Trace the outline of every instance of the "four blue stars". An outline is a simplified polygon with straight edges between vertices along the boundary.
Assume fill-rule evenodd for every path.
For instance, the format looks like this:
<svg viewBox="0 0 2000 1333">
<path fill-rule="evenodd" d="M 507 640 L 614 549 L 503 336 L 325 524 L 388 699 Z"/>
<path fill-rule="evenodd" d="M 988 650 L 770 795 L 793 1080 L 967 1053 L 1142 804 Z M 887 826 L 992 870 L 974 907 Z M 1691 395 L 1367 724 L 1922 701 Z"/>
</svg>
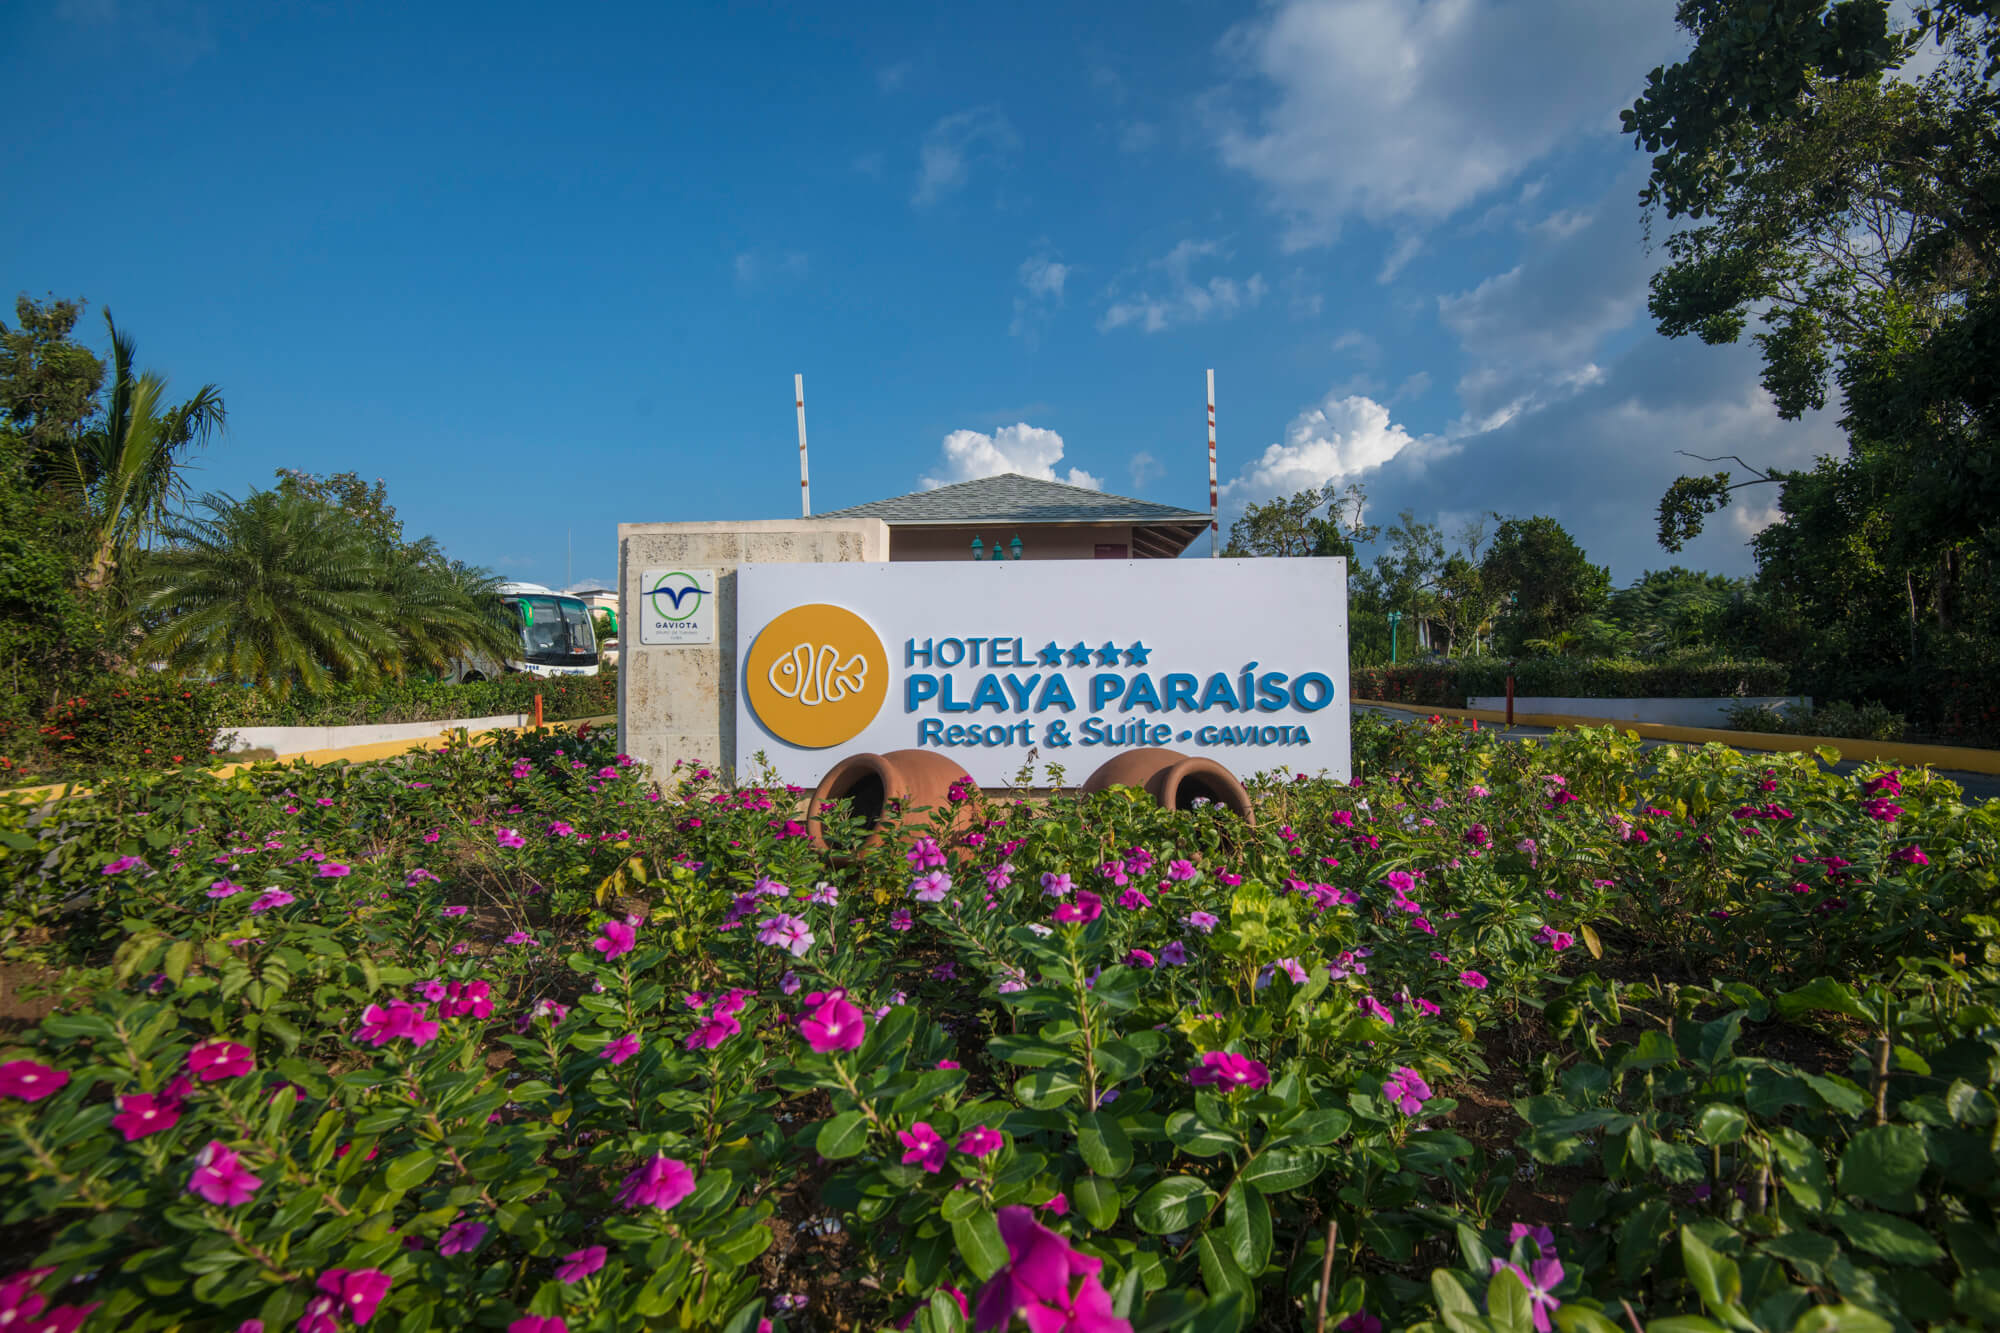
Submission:
<svg viewBox="0 0 2000 1333">
<path fill-rule="evenodd" d="M 1061 667 L 1066 659 L 1070 667 L 1090 666 L 1094 655 L 1098 666 L 1118 666 L 1121 654 L 1125 666 L 1146 666 L 1152 650 L 1138 639 L 1122 650 L 1113 642 L 1109 641 L 1095 649 L 1080 641 L 1066 650 L 1053 640 L 1036 651 L 1041 665 L 1047 667 Z"/>
</svg>

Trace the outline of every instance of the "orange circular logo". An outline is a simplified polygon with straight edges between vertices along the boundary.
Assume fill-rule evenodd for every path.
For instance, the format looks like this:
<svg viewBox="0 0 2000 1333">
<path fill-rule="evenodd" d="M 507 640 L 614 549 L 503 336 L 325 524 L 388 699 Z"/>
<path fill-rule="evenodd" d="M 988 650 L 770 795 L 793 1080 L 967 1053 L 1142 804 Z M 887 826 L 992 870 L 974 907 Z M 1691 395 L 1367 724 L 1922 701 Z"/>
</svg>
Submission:
<svg viewBox="0 0 2000 1333">
<path fill-rule="evenodd" d="M 859 615 L 830 604 L 807 604 L 782 612 L 765 627 L 751 646 L 745 668 L 745 685 L 752 711 L 770 732 L 783 741 L 805 748 L 826 748 L 854 738 L 874 720 L 887 696 L 888 656 L 878 633 Z"/>
</svg>

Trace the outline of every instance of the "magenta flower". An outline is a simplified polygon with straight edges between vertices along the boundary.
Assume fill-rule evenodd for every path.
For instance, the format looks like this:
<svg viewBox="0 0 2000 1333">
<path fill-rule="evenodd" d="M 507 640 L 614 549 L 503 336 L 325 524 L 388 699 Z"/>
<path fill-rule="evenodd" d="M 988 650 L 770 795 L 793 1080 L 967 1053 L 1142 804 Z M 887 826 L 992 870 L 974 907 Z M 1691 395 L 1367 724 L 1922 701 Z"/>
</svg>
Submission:
<svg viewBox="0 0 2000 1333">
<path fill-rule="evenodd" d="M 695 1181 L 694 1173 L 683 1163 L 658 1154 L 629 1173 L 624 1180 L 617 1198 L 620 1205 L 628 1209 L 653 1208 L 663 1211 L 671 1210 L 693 1192 Z"/>
<path fill-rule="evenodd" d="M 809 951 L 815 940 L 814 933 L 803 918 L 784 913 L 780 913 L 758 922 L 760 928 L 757 938 L 760 943 L 787 950 L 795 957 L 802 957 Z"/>
<path fill-rule="evenodd" d="M 249 910 L 254 914 L 263 912 L 293 903 L 296 899 L 293 895 L 283 889 L 271 888 L 260 894 L 251 904 Z"/>
<path fill-rule="evenodd" d="M 909 889 L 912 897 L 921 902 L 933 903 L 945 900 L 952 886 L 951 877 L 941 869 L 935 869 L 911 882 Z"/>
<path fill-rule="evenodd" d="M 146 863 L 139 856 L 122 856 L 104 865 L 101 872 L 105 876 L 121 874 L 136 867 L 145 867 Z"/>
<path fill-rule="evenodd" d="M 846 999 L 846 990 L 841 989 L 826 993 L 814 992 L 807 995 L 808 1012 L 798 1020 L 799 1031 L 813 1051 L 822 1053 L 858 1049 L 865 1037 L 865 1018 L 860 1009 Z"/>
<path fill-rule="evenodd" d="M 330 1269 L 320 1275 L 316 1286 L 330 1298 L 340 1303 L 355 1324 L 364 1325 L 369 1322 L 394 1281 L 389 1275 L 377 1269 L 352 1270 Z"/>
<path fill-rule="evenodd" d="M 1458 979 L 1464 986 L 1477 990 L 1484 990 L 1488 988 L 1489 982 L 1487 978 L 1478 971 L 1469 969 L 1460 972 Z"/>
<path fill-rule="evenodd" d="M 1888 859 L 1893 863 L 1917 866 L 1927 866 L 1931 861 L 1918 845 L 1913 844 L 1891 853 Z"/>
<path fill-rule="evenodd" d="M 1211 1051 L 1203 1054 L 1197 1065 L 1190 1069 L 1186 1078 L 1192 1086 L 1213 1086 L 1228 1089 L 1256 1090 L 1267 1086 L 1270 1081 L 1268 1068 L 1262 1062 L 1231 1052 Z"/>
<path fill-rule="evenodd" d="M 904 908 L 899 908 L 891 911 L 889 923 L 891 929 L 899 931 L 909 931 L 913 926 L 913 915 L 910 909 Z"/>
<path fill-rule="evenodd" d="M 936 840 L 928 836 L 919 836 L 913 843 L 909 851 L 904 854 L 913 871 L 921 871 L 945 866 L 947 862 L 946 855 Z"/>
<path fill-rule="evenodd" d="M 1532 1317 L 1538 1333 L 1549 1333 L 1552 1326 L 1550 1312 L 1560 1307 L 1561 1302 L 1553 1295 L 1553 1289 L 1562 1283 L 1565 1272 L 1560 1261 L 1554 1258 L 1538 1260 L 1531 1264 L 1526 1272 L 1519 1266 L 1495 1257 L 1492 1261 L 1491 1273 L 1496 1276 L 1503 1270 L 1512 1272 L 1526 1288 L 1531 1304 Z"/>
<path fill-rule="evenodd" d="M 0 1063 L 0 1097 L 9 1097 L 28 1102 L 38 1101 L 56 1092 L 68 1083 L 70 1075 L 66 1072 L 29 1059 L 18 1059 Z"/>
<path fill-rule="evenodd" d="M 1074 900 L 1059 904 L 1053 915 L 1053 919 L 1060 923 L 1086 923 L 1097 920 L 1102 914 L 1102 902 L 1098 895 L 1086 890 L 1078 890 Z"/>
<path fill-rule="evenodd" d="M 496 832 L 496 842 L 499 847 L 514 849 L 525 847 L 526 843 L 526 838 L 513 828 L 498 828 Z"/>
<path fill-rule="evenodd" d="M 536 943 L 536 938 L 531 934 L 517 930 L 506 937 L 503 942 L 509 945 L 531 945 Z"/>
<path fill-rule="evenodd" d="M 1432 1089 L 1416 1070 L 1406 1066 L 1396 1068 L 1391 1077 L 1383 1083 L 1383 1096 L 1405 1115 L 1416 1115 L 1421 1111 L 1424 1103 L 1432 1097 Z"/>
<path fill-rule="evenodd" d="M 1005 1144 L 1004 1135 L 993 1129 L 982 1125 L 972 1127 L 961 1134 L 955 1146 L 959 1152 L 977 1159 L 983 1158 L 1001 1149 Z"/>
<path fill-rule="evenodd" d="M 1098 1277 L 1101 1261 L 1072 1249 L 1065 1238 L 1035 1221 L 1030 1207 L 1011 1205 L 998 1210 L 998 1225 L 1009 1252 L 1009 1264 L 988 1281 L 977 1297 L 971 1325 L 977 1330 L 1005 1330 L 1019 1314 L 1032 1333 L 1131 1333 L 1130 1323 L 1115 1316 L 1109 1297 Z"/>
<path fill-rule="evenodd" d="M 1173 966 L 1182 966 L 1187 964 L 1188 959 L 1184 944 L 1177 940 L 1169 943 L 1162 948 L 1160 955 L 1160 962 Z"/>
<path fill-rule="evenodd" d="M 1071 876 L 1065 873 L 1044 872 L 1039 879 L 1044 895 L 1059 897 L 1065 896 L 1072 891 L 1073 886 Z"/>
<path fill-rule="evenodd" d="M 406 1039 L 419 1048 L 436 1038 L 440 1029 L 439 1023 L 427 1017 L 428 1005 L 416 1004 L 398 1000 L 390 1002 L 387 1006 L 371 1005 L 363 1011 L 363 1025 L 354 1035 L 358 1042 L 378 1048 L 393 1040 Z"/>
<path fill-rule="evenodd" d="M 1193 911 L 1183 918 L 1184 924 L 1199 931 L 1205 935 L 1211 933 L 1220 922 L 1220 918 L 1215 915 L 1205 911 Z"/>
<path fill-rule="evenodd" d="M 238 1155 L 220 1141 L 212 1141 L 197 1154 L 187 1189 L 213 1204 L 230 1207 L 241 1205 L 253 1197 L 262 1184 L 262 1180 L 244 1167 Z"/>
<path fill-rule="evenodd" d="M 1339 1323 L 1336 1327 L 1337 1333 L 1383 1333 L 1384 1326 L 1381 1320 L 1362 1308 Z"/>
<path fill-rule="evenodd" d="M 1863 792 L 1870 797 L 1883 796 L 1896 796 L 1902 794 L 1903 786 L 1899 779 L 1900 769 L 1885 770 L 1877 777 L 1863 782 Z"/>
<path fill-rule="evenodd" d="M 1537 932 L 1537 938 L 1548 943 L 1553 952 L 1561 952 L 1574 945 L 1574 938 L 1570 933 L 1558 931 L 1546 925 Z"/>
<path fill-rule="evenodd" d="M 684 1048 L 688 1050 L 713 1050 L 742 1031 L 741 1024 L 732 1016 L 718 1012 L 705 1018 L 686 1038 Z"/>
<path fill-rule="evenodd" d="M 112 1118 L 112 1123 L 129 1142 L 172 1128 L 180 1118 L 184 1103 L 182 1096 L 177 1094 L 175 1084 L 182 1093 L 190 1087 L 184 1079 L 176 1079 L 165 1092 L 157 1094 L 129 1094 L 118 1099 L 119 1112 Z"/>
<path fill-rule="evenodd" d="M 938 1173 L 947 1161 L 947 1147 L 944 1140 L 928 1122 L 918 1121 L 909 1130 L 899 1131 L 898 1136 L 906 1150 L 901 1159 L 903 1164 L 915 1164 L 930 1173 Z"/>
<path fill-rule="evenodd" d="M 471 1252 L 481 1244 L 489 1229 L 486 1223 L 474 1220 L 463 1220 L 455 1223 L 448 1227 L 439 1239 L 438 1254 L 448 1257 Z"/>
<path fill-rule="evenodd" d="M 636 932 L 632 926 L 618 920 L 608 920 L 601 924 L 599 937 L 592 941 L 592 948 L 603 954 L 607 961 L 615 959 L 633 951 L 636 946 Z"/>
<path fill-rule="evenodd" d="M 640 1051 L 642 1043 L 637 1034 L 627 1033 L 612 1040 L 601 1049 L 600 1056 L 614 1065 L 621 1065 Z"/>
<path fill-rule="evenodd" d="M 562 1283 L 571 1284 L 579 1281 L 603 1269 L 607 1256 L 607 1248 L 601 1245 L 583 1248 L 566 1254 L 556 1270 L 556 1276 Z"/>
<path fill-rule="evenodd" d="M 1181 883 L 1191 883 L 1199 879 L 1199 872 L 1191 861 L 1183 859 L 1170 860 L 1166 869 L 1166 878 L 1170 881 Z"/>
<path fill-rule="evenodd" d="M 1542 1257 L 1553 1257 L 1556 1252 L 1555 1238 L 1552 1229 L 1546 1226 L 1516 1222 L 1510 1225 L 1509 1238 L 1510 1245 L 1525 1240 L 1534 1240 Z"/>
<path fill-rule="evenodd" d="M 1152 899 L 1137 887 L 1128 887 L 1117 898 L 1117 904 L 1122 910 L 1132 911 L 1151 906 Z"/>
<path fill-rule="evenodd" d="M 441 908 L 441 914 L 448 917 L 456 917 L 468 914 L 470 907 L 463 905 L 449 905 Z"/>
<path fill-rule="evenodd" d="M 233 883 L 225 879 L 217 879 L 205 892 L 205 896 L 215 899 L 223 899 L 244 891 L 244 887 Z"/>
<path fill-rule="evenodd" d="M 1123 961 L 1124 965 L 1148 969 L 1155 968 L 1157 961 L 1155 955 L 1145 949 L 1135 948 L 1129 950 Z"/>
<path fill-rule="evenodd" d="M 351 867 L 341 863 L 328 862 L 320 866 L 317 873 L 319 877 L 332 878 L 347 877 L 351 872 Z"/>
<path fill-rule="evenodd" d="M 199 1082 L 212 1082 L 247 1074 L 255 1067 L 251 1047 L 222 1039 L 199 1044 L 188 1052 L 187 1063 L 190 1071 Z"/>
</svg>

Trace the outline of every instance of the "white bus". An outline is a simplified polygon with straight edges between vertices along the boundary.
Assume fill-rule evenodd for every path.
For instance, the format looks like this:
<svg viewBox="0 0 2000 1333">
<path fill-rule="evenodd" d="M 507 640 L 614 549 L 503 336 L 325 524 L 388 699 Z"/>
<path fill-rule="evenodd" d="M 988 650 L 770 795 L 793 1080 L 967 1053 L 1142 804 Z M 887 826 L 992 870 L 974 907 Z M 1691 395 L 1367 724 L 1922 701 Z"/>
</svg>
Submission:
<svg viewBox="0 0 2000 1333">
<path fill-rule="evenodd" d="M 546 677 L 598 674 L 600 658 L 588 606 L 580 598 L 564 595 L 538 584 L 513 582 L 501 584 L 498 591 L 517 624 L 519 651 L 502 662 L 481 656 L 455 663 L 454 681 L 465 682 L 494 678 L 507 673 L 522 673 Z"/>
</svg>

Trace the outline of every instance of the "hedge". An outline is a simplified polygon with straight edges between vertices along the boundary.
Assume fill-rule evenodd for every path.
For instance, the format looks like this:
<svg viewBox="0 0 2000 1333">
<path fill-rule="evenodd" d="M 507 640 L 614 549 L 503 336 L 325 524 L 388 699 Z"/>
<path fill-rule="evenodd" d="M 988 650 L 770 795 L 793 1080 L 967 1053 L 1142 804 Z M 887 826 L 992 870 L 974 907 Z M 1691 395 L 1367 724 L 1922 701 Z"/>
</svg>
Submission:
<svg viewBox="0 0 2000 1333">
<path fill-rule="evenodd" d="M 514 713 L 532 713 L 534 695 L 543 696 L 545 720 L 553 721 L 609 714 L 616 711 L 617 671 L 606 667 L 595 677 L 572 676 L 548 678 L 517 675 L 468 684 L 409 682 L 369 689 L 341 689 L 309 695 L 297 694 L 282 698 L 259 691 L 236 689 L 222 705 L 216 718 L 220 727 L 271 726 L 322 726 L 439 721 Z"/>
<path fill-rule="evenodd" d="M 1468 697 L 1505 695 L 1507 677 L 1514 676 L 1516 696 L 1594 698 L 1699 698 L 1779 695 L 1785 692 L 1788 672 L 1783 664 L 1770 661 L 1691 663 L 1660 663 L 1621 659 L 1529 658 L 1511 662 L 1498 658 L 1438 661 L 1353 669 L 1350 674 L 1352 698 L 1462 709 Z"/>
</svg>

